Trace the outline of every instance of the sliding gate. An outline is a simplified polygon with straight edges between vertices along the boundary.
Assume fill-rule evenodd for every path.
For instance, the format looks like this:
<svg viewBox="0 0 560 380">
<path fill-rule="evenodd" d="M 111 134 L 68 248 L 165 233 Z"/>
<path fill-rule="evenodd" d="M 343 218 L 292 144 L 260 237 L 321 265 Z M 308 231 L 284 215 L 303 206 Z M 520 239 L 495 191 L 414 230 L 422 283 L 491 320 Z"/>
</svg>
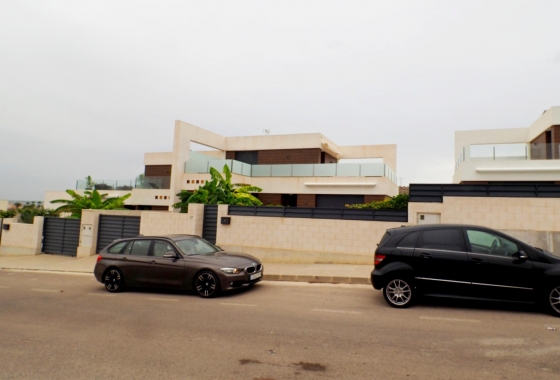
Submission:
<svg viewBox="0 0 560 380">
<path fill-rule="evenodd" d="M 44 220 L 43 230 L 42 253 L 69 255 L 70 256 L 76 256 L 77 250 L 79 243 L 80 229 L 81 219 L 76 219 L 49 217 L 45 217 Z"/>
</svg>

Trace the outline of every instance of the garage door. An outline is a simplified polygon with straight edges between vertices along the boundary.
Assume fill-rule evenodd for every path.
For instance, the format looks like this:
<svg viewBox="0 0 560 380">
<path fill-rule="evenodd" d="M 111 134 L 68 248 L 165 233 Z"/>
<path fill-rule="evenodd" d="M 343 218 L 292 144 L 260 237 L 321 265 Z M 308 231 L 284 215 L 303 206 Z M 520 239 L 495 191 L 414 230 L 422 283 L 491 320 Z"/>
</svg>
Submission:
<svg viewBox="0 0 560 380">
<path fill-rule="evenodd" d="M 43 227 L 42 253 L 60 254 L 72 256 L 76 256 L 77 250 L 79 243 L 80 229 L 81 219 L 74 219 L 50 217 L 45 217 Z"/>
<path fill-rule="evenodd" d="M 321 208 L 345 208 L 345 204 L 360 204 L 364 203 L 364 195 L 317 195 L 316 202 L 316 207 Z"/>
</svg>

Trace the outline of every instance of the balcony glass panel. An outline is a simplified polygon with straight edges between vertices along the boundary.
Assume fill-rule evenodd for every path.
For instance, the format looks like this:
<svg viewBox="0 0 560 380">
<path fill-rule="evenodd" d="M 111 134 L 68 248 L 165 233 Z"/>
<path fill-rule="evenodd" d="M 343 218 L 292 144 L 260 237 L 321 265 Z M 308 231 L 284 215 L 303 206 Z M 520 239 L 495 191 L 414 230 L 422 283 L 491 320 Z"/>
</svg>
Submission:
<svg viewBox="0 0 560 380">
<path fill-rule="evenodd" d="M 239 161 L 233 160 L 232 161 L 232 173 L 237 174 L 243 174 L 243 163 Z"/>
<path fill-rule="evenodd" d="M 337 164 L 313 164 L 314 176 L 317 177 L 332 177 L 336 176 L 336 174 Z"/>
<path fill-rule="evenodd" d="M 495 158 L 505 160 L 517 160 L 521 159 L 524 160 L 528 158 L 527 145 L 525 144 L 502 144 L 498 145 L 495 145 L 494 149 L 495 153 Z"/>
<path fill-rule="evenodd" d="M 267 177 L 271 176 L 271 169 L 272 165 L 252 165 L 252 176 L 255 177 Z"/>
<path fill-rule="evenodd" d="M 245 176 L 251 176 L 252 174 L 252 165 L 246 163 L 242 163 L 242 172 L 241 174 Z"/>
<path fill-rule="evenodd" d="M 361 164 L 361 176 L 370 177 L 377 177 L 384 176 L 385 166 L 385 164 L 381 163 L 367 163 L 365 164 Z"/>
<path fill-rule="evenodd" d="M 218 172 L 222 173 L 223 171 L 224 166 L 227 165 L 231 172 L 232 166 L 232 161 L 234 160 L 212 160 L 210 161 L 209 162 L 209 167 L 211 167 L 215 168 Z"/>
<path fill-rule="evenodd" d="M 494 157 L 494 146 L 492 145 L 471 145 L 470 148 L 470 156 L 471 160 L 484 160 L 493 159 Z"/>
<path fill-rule="evenodd" d="M 185 172 L 188 173 L 207 173 L 208 171 L 208 165 L 209 165 L 208 161 L 196 161 L 190 160 L 185 163 Z"/>
<path fill-rule="evenodd" d="M 360 164 L 337 164 L 337 171 L 336 175 L 340 177 L 356 177 L 360 176 Z"/>
<path fill-rule="evenodd" d="M 272 167 L 271 172 L 271 176 L 278 177 L 288 177 L 292 175 L 292 165 L 286 164 L 282 165 L 271 165 Z"/>
<path fill-rule="evenodd" d="M 313 177 L 313 164 L 294 164 L 292 170 L 292 176 L 297 177 Z"/>
</svg>

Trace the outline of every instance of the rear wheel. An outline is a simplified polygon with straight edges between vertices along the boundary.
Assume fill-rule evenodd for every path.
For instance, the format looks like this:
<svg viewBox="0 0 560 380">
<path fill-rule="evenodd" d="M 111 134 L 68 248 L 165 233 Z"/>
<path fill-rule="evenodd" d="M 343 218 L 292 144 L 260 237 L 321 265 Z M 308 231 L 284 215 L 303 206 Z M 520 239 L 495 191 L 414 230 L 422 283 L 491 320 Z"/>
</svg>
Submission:
<svg viewBox="0 0 560 380">
<path fill-rule="evenodd" d="M 551 313 L 552 314 L 557 317 L 560 317 L 560 285 L 557 285 L 550 288 L 549 287 L 549 291 L 547 294 L 548 298 L 547 302 L 548 308 Z"/>
<path fill-rule="evenodd" d="M 104 278 L 104 283 L 106 290 L 112 293 L 119 292 L 124 289 L 124 278 L 121 272 L 117 269 L 110 269 L 105 273 Z"/>
<path fill-rule="evenodd" d="M 199 296 L 206 298 L 210 298 L 215 297 L 219 294 L 220 290 L 220 286 L 219 281 L 217 277 L 213 272 L 209 271 L 203 271 L 197 275 L 194 285 L 195 289 Z"/>
<path fill-rule="evenodd" d="M 397 308 L 405 308 L 410 306 L 412 302 L 413 298 L 414 290 L 411 284 L 409 279 L 403 277 L 399 277 L 390 280 L 386 285 L 383 290 L 383 294 L 385 299 L 390 306 Z"/>
</svg>

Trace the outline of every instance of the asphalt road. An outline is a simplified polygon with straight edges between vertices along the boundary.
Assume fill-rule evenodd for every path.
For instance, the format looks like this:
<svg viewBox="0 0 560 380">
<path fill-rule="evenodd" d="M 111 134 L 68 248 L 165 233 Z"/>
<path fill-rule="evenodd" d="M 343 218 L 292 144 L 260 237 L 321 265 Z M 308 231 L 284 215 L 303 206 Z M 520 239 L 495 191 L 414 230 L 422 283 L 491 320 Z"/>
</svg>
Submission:
<svg viewBox="0 0 560 380">
<path fill-rule="evenodd" d="M 130 291 L 111 296 L 92 276 L 0 271 L 0 379 L 248 379 L 253 380 L 316 379 L 560 379 L 560 320 L 542 313 L 532 306 L 441 300 L 429 301 L 405 310 L 393 309 L 386 305 L 381 293 L 368 286 L 262 282 L 251 289 L 208 300 L 192 295 L 163 291 Z"/>
</svg>

